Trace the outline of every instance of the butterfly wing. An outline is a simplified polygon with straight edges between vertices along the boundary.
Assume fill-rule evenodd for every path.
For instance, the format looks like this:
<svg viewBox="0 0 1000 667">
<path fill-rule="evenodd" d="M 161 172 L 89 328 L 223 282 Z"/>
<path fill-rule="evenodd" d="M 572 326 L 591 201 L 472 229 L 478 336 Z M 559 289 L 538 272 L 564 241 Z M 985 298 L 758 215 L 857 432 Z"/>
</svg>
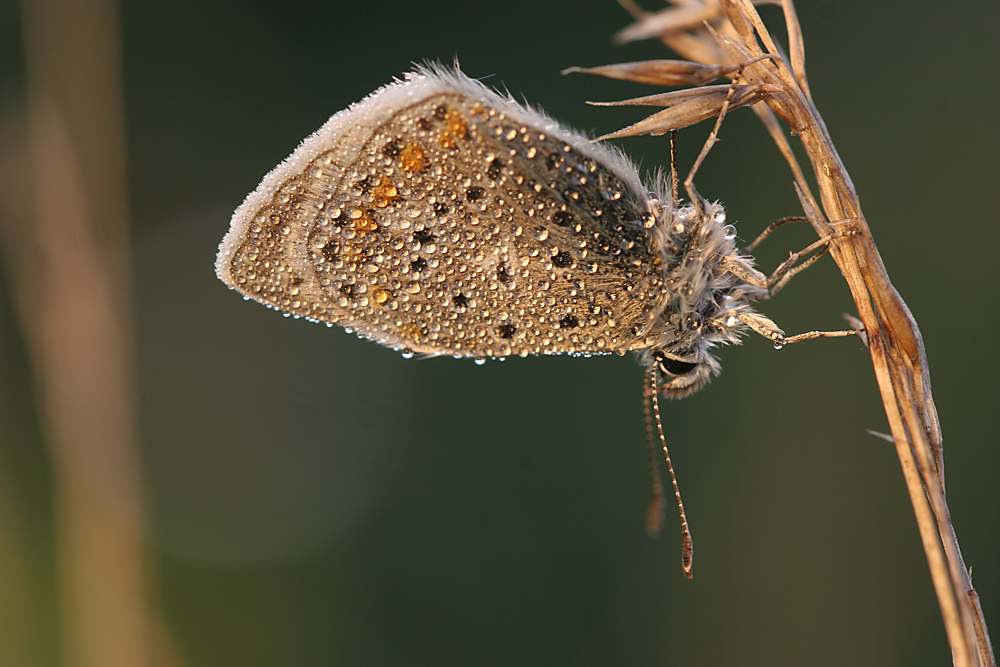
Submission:
<svg viewBox="0 0 1000 667">
<path fill-rule="evenodd" d="M 622 352 L 644 346 L 639 333 L 663 308 L 667 298 L 649 198 L 634 169 L 625 159 L 455 72 L 425 71 L 386 88 L 333 118 L 272 173 L 237 211 L 218 260 L 219 277 L 249 297 L 294 315 L 339 325 L 395 349 L 424 354 L 484 357 L 537 354 Z"/>
</svg>

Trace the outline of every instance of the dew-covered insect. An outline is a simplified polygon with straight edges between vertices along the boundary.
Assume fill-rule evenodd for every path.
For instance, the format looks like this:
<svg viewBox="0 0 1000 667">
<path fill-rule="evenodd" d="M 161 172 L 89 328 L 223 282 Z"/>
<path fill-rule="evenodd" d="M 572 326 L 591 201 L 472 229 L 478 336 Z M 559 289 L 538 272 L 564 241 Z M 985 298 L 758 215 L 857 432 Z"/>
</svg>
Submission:
<svg viewBox="0 0 1000 667">
<path fill-rule="evenodd" d="M 639 353 L 661 394 L 677 399 L 696 390 L 721 370 L 711 348 L 735 342 L 750 328 L 780 343 L 782 332 L 748 302 L 767 293 L 765 278 L 735 246 L 735 232 L 720 205 L 701 201 L 680 206 L 665 178 L 644 186 L 635 167 L 625 156 L 493 91 L 456 70 L 422 67 L 332 117 L 272 171 L 236 211 L 217 258 L 218 277 L 247 297 L 296 316 L 332 324 L 410 355 L 492 358 L 515 355 Z"/>
</svg>

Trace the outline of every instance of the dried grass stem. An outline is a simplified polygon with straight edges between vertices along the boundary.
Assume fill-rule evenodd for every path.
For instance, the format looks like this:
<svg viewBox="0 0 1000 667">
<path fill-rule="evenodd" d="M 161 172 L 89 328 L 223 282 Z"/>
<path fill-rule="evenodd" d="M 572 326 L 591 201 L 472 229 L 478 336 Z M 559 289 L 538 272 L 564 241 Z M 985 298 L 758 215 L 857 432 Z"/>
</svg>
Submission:
<svg viewBox="0 0 1000 667">
<path fill-rule="evenodd" d="M 676 61 L 621 64 L 582 71 L 648 83 L 660 70 L 665 73 L 659 83 L 672 83 L 685 72 L 692 73 L 685 85 L 700 86 L 706 72 L 719 71 L 738 79 L 735 89 L 742 93 L 729 108 L 751 104 L 790 166 L 804 211 L 820 238 L 828 238 L 832 256 L 846 279 L 866 335 L 875 375 L 907 486 L 956 666 L 996 667 L 980 605 L 958 545 L 945 497 L 942 439 L 932 395 L 923 343 L 915 320 L 889 278 L 874 241 L 852 181 L 811 98 L 805 70 L 804 42 L 792 0 L 780 1 L 788 34 L 788 55 L 773 38 L 750 0 L 676 0 L 674 7 L 649 15 L 628 2 L 626 7 L 638 21 L 617 36 L 620 41 L 656 37 L 692 63 L 687 68 Z M 607 137 L 665 133 L 722 113 L 726 107 L 720 100 L 721 86 L 701 86 L 671 93 L 634 98 L 622 104 L 661 105 L 669 107 Z M 812 168 L 818 199 L 793 153 L 779 118 L 801 139 Z"/>
</svg>

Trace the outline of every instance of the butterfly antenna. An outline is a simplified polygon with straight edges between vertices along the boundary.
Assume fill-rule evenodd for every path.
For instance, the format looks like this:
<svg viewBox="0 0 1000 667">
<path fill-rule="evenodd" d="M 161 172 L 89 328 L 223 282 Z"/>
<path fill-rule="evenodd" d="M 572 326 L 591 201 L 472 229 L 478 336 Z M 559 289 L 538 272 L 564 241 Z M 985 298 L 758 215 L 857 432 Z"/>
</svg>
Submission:
<svg viewBox="0 0 1000 667">
<path fill-rule="evenodd" d="M 659 408 L 656 372 L 655 368 L 650 370 L 650 382 L 649 391 L 651 395 L 653 411 L 656 427 L 670 474 L 677 502 L 681 520 L 682 538 L 682 566 L 685 576 L 689 579 L 693 578 L 693 543 L 674 469 L 672 464 L 662 426 L 662 422 Z"/>
<path fill-rule="evenodd" d="M 677 130 L 671 130 L 670 135 L 670 167 L 671 189 L 672 205 L 671 210 L 676 211 L 678 207 L 678 195 L 679 179 L 677 167 L 677 145 L 676 141 L 677 135 Z"/>
<path fill-rule="evenodd" d="M 643 389 L 644 412 L 651 479 L 651 496 L 647 507 L 646 520 L 646 526 L 647 534 L 651 537 L 657 536 L 661 530 L 665 515 L 665 497 L 659 469 L 659 457 L 658 446 L 654 434 L 652 402 L 653 391 L 647 386 Z"/>
</svg>

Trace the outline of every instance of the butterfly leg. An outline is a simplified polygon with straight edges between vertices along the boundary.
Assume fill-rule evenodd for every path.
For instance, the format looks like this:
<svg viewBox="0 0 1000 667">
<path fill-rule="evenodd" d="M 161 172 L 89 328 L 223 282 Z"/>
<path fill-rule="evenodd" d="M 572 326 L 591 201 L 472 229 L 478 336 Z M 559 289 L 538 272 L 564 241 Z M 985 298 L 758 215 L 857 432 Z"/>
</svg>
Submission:
<svg viewBox="0 0 1000 667">
<path fill-rule="evenodd" d="M 783 288 L 793 276 L 812 265 L 828 251 L 830 240 L 844 236 L 852 235 L 854 231 L 840 231 L 819 239 L 800 251 L 789 253 L 789 257 L 776 268 L 766 280 L 769 293 L 768 297 L 772 297 Z M 798 264 L 802 258 L 818 250 L 815 254 Z"/>
<path fill-rule="evenodd" d="M 815 263 L 828 249 L 830 241 L 834 239 L 854 234 L 853 230 L 842 230 L 826 236 L 812 243 L 798 252 L 791 252 L 788 258 L 779 265 L 766 279 L 763 285 L 755 281 L 747 280 L 752 284 L 765 287 L 768 291 L 767 299 L 772 297 L 783 288 L 792 277 Z M 776 229 L 785 224 L 792 222 L 809 220 L 802 216 L 788 216 L 772 223 L 752 242 L 742 250 L 749 253 Z M 818 252 L 799 263 L 804 257 L 818 250 Z"/>
<path fill-rule="evenodd" d="M 799 222 L 808 220 L 807 216 L 788 216 L 779 219 L 772 223 L 752 242 L 742 249 L 748 253 L 752 253 L 757 246 L 776 229 L 791 222 Z"/>
<path fill-rule="evenodd" d="M 781 329 L 768 318 L 754 312 L 742 313 L 736 316 L 755 332 L 773 342 L 775 348 L 779 349 L 785 345 L 819 338 L 826 338 L 843 337 L 853 335 L 860 335 L 867 344 L 862 327 L 848 330 L 828 331 L 812 331 L 790 336 L 785 336 Z M 857 327 L 861 322 L 854 321 Z"/>
<path fill-rule="evenodd" d="M 711 149 L 718 140 L 718 133 L 722 123 L 726 116 L 737 87 L 742 71 L 742 66 L 733 78 L 725 99 L 722 105 L 713 127 L 700 152 L 683 183 L 690 201 L 695 208 L 700 219 L 703 212 L 703 202 L 694 185 L 694 178 Z"/>
</svg>

